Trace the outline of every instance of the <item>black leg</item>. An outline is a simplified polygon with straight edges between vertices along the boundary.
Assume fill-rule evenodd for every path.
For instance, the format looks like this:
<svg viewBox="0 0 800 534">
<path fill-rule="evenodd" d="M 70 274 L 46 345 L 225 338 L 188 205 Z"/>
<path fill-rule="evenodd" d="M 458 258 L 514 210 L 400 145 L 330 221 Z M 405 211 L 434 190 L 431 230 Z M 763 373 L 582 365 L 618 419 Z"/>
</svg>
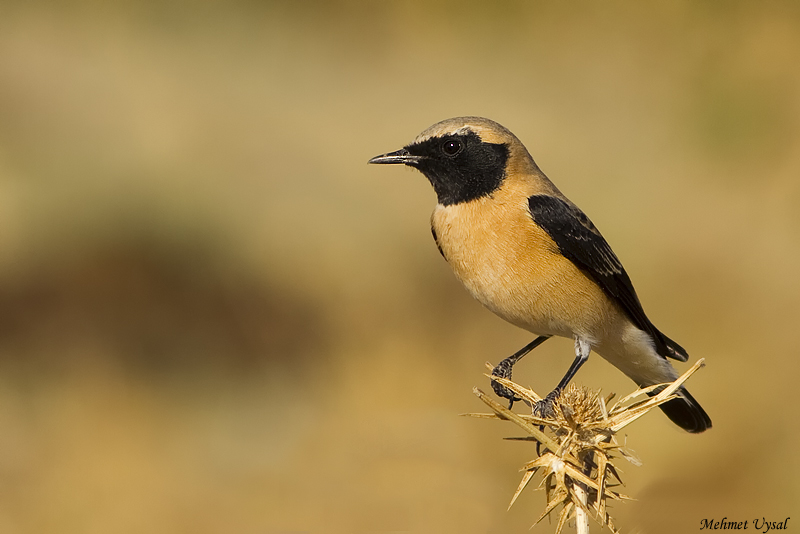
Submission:
<svg viewBox="0 0 800 534">
<path fill-rule="evenodd" d="M 540 336 L 512 355 L 500 362 L 492 371 L 492 375 L 507 379 L 511 379 L 513 365 L 517 363 L 520 359 L 552 336 Z M 516 397 L 511 390 L 493 380 L 492 379 L 491 384 L 493 389 L 498 396 L 509 399 L 509 409 L 511 409 L 515 401 L 520 400 L 519 397 Z"/>
<path fill-rule="evenodd" d="M 553 403 L 560 395 L 581 367 L 588 359 L 591 348 L 590 344 L 581 338 L 575 338 L 575 348 L 576 356 L 566 373 L 554 390 L 549 393 L 544 399 L 538 402 L 534 408 L 534 413 L 547 417 L 552 416 L 553 407 Z"/>
</svg>

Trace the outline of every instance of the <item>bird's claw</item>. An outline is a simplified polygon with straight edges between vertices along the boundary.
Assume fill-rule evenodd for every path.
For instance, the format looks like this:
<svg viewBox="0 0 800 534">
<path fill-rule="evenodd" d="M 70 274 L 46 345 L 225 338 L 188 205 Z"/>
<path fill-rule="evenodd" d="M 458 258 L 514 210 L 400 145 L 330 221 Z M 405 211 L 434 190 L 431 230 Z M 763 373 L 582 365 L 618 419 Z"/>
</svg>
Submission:
<svg viewBox="0 0 800 534">
<path fill-rule="evenodd" d="M 494 380 L 491 380 L 491 385 L 495 393 L 499 396 L 503 398 L 509 399 L 510 403 L 509 409 L 514 402 L 521 400 L 521 398 L 515 395 L 513 391 L 507 387 Z M 492 376 L 494 376 L 506 379 L 511 379 L 513 364 L 509 359 L 503 359 L 492 371 Z"/>
<path fill-rule="evenodd" d="M 543 399 L 535 403 L 533 407 L 533 415 L 543 418 L 548 419 L 554 418 L 555 414 L 554 408 L 556 399 L 560 396 L 560 391 L 556 389 L 551 392 Z"/>
</svg>

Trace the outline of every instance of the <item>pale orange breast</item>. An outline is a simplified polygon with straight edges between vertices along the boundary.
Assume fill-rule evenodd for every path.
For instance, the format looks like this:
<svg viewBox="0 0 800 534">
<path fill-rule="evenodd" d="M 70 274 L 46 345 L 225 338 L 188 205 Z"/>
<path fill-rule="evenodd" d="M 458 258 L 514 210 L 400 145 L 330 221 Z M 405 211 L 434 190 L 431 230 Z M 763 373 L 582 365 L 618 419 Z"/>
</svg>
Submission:
<svg viewBox="0 0 800 534">
<path fill-rule="evenodd" d="M 450 206 L 437 206 L 432 216 L 432 224 L 444 255 L 459 279 L 476 299 L 502 318 L 533 333 L 569 337 L 577 333 L 592 340 L 603 339 L 605 331 L 618 326 L 619 309 L 608 300 L 599 287 L 559 253 L 556 245 L 546 232 L 534 223 L 528 211 L 527 199 L 530 193 L 521 187 L 503 187 L 493 197 Z"/>
</svg>

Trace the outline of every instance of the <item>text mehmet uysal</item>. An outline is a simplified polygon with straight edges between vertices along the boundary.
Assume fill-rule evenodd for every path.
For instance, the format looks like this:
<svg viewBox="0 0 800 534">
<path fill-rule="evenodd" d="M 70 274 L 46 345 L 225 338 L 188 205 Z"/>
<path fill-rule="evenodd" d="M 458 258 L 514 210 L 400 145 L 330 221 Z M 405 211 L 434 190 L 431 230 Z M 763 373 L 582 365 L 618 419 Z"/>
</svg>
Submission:
<svg viewBox="0 0 800 534">
<path fill-rule="evenodd" d="M 716 530 L 720 529 L 729 530 L 747 530 L 752 526 L 755 530 L 764 533 L 774 530 L 786 530 L 788 526 L 789 517 L 782 521 L 771 521 L 764 518 L 757 518 L 752 520 L 733 521 L 725 517 L 720 520 L 708 519 L 702 519 L 700 522 L 700 530 L 709 529 Z"/>
</svg>

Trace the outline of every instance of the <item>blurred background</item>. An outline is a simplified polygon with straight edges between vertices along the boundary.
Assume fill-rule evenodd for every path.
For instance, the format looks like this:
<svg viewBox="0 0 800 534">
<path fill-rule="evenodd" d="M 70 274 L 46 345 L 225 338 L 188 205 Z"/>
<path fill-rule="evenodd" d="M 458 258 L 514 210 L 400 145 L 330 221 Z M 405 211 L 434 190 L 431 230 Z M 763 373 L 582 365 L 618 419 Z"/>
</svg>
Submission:
<svg viewBox="0 0 800 534">
<path fill-rule="evenodd" d="M 704 435 L 685 435 L 658 412 L 627 429 L 628 443 L 645 465 L 621 467 L 632 501 L 612 511 L 624 532 L 674 533 L 698 530 L 703 518 L 780 521 L 799 512 L 798 401 L 800 286 L 800 4 L 794 1 L 546 2 L 505 1 L 293 2 L 216 1 L 20 2 L 0 3 L 0 533 L 525 532 L 543 509 L 544 494 L 530 491 L 505 511 L 533 447 L 500 439 L 517 434 L 509 425 L 457 416 L 485 408 L 470 392 L 474 385 L 487 389 L 483 362 L 497 362 L 532 339 L 485 310 L 465 293 L 435 249 L 428 226 L 435 197 L 425 178 L 408 168 L 367 167 L 367 158 L 400 148 L 433 122 L 459 115 L 490 116 L 516 133 L 551 179 L 595 221 L 624 263 L 653 322 L 708 364 L 688 384 L 715 422 Z M 541 392 L 549 391 L 573 360 L 570 340 L 544 344 L 516 368 L 515 379 Z M 577 382 L 623 396 L 634 388 L 624 376 L 595 355 L 578 375 Z M 546 520 L 532 532 L 553 532 Z"/>
</svg>

